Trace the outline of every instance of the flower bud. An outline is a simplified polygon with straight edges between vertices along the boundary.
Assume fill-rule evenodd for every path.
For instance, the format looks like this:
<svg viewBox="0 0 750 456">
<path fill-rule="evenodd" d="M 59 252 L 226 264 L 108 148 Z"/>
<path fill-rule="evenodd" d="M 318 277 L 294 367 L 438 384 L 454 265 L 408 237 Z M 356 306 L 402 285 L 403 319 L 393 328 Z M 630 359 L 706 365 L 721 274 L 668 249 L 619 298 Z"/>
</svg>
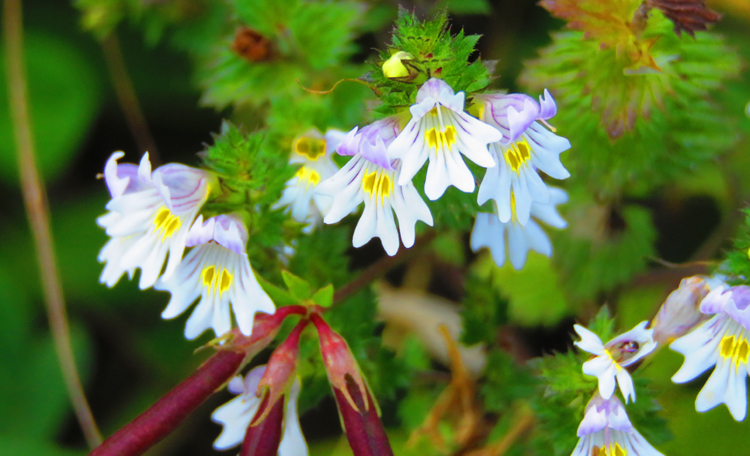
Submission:
<svg viewBox="0 0 750 456">
<path fill-rule="evenodd" d="M 654 330 L 654 340 L 659 344 L 670 342 L 688 332 L 696 326 L 710 317 L 700 312 L 700 304 L 709 292 L 711 288 L 705 277 L 693 276 L 682 280 L 678 288 L 669 295 L 659 310 L 651 325 Z"/>
<path fill-rule="evenodd" d="M 283 403 L 282 396 L 290 390 L 294 381 L 299 355 L 299 342 L 301 333 L 308 324 L 308 320 L 301 320 L 284 342 L 279 345 L 273 352 L 263 375 L 258 384 L 256 391 L 256 396 L 262 398 L 258 411 L 250 424 L 251 427 L 257 426 L 273 412 L 278 402 Z"/>
<path fill-rule="evenodd" d="M 311 319 L 318 331 L 321 351 L 328 377 L 334 393 L 342 423 L 343 428 L 353 452 L 354 456 L 393 456 L 390 444 L 379 417 L 378 407 L 345 340 L 331 329 L 323 319 L 317 314 L 312 314 Z"/>
<path fill-rule="evenodd" d="M 416 70 L 410 66 L 405 65 L 404 63 L 413 60 L 414 56 L 408 52 L 400 51 L 394 54 L 387 60 L 382 65 L 383 74 L 388 78 L 406 82 L 410 81 L 416 78 L 417 74 Z"/>
</svg>

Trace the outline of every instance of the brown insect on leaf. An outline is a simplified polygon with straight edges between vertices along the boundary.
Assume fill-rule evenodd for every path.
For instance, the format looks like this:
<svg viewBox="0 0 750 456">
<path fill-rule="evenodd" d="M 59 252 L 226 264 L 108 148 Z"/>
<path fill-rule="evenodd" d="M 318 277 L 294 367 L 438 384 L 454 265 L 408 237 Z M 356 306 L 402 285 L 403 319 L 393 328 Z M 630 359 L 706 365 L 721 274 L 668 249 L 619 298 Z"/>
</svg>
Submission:
<svg viewBox="0 0 750 456">
<path fill-rule="evenodd" d="M 267 38 L 258 32 L 247 27 L 240 27 L 237 31 L 231 49 L 240 56 L 252 63 L 266 61 L 273 58 L 273 43 Z"/>
<path fill-rule="evenodd" d="M 708 24 L 717 22 L 721 17 L 721 15 L 707 8 L 704 0 L 648 0 L 644 3 L 650 7 L 657 8 L 668 18 L 674 23 L 674 31 L 680 37 L 683 30 L 694 38 L 694 31 L 705 31 Z"/>
</svg>

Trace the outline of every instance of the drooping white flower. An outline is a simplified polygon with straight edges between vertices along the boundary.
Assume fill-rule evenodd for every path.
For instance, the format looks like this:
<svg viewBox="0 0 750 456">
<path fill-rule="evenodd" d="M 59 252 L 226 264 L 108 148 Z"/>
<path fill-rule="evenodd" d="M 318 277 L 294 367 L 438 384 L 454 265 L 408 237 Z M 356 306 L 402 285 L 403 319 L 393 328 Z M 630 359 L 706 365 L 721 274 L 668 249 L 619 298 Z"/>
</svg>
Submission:
<svg viewBox="0 0 750 456">
<path fill-rule="evenodd" d="M 324 222 L 328 224 L 336 223 L 354 210 L 364 201 L 365 209 L 354 231 L 353 242 L 354 247 L 360 247 L 374 237 L 379 237 L 386 252 L 392 256 L 399 250 L 399 232 L 404 246 L 408 248 L 415 243 L 415 224 L 420 220 L 431 226 L 433 221 L 430 211 L 411 182 L 407 180 L 403 185 L 398 183 L 401 170 L 400 160 L 390 160 L 387 155 L 387 146 L 400 131 L 400 116 L 393 116 L 373 123 L 360 131 L 356 128 L 349 133 L 337 150 L 341 155 L 355 155 L 339 172 L 318 186 L 317 192 L 333 198 L 333 203 L 329 212 L 325 215 Z M 398 219 L 398 230 L 394 219 L 393 211 Z"/>
<path fill-rule="evenodd" d="M 503 135 L 503 139 L 490 145 L 489 149 L 497 165 L 488 169 L 480 185 L 477 202 L 482 205 L 490 199 L 497 201 L 498 216 L 502 222 L 508 222 L 511 218 L 511 193 L 515 198 L 516 214 L 521 224 L 525 225 L 529 218 L 532 202 L 547 204 L 551 194 L 539 175 L 538 170 L 556 179 L 565 179 L 571 176 L 561 163 L 559 157 L 560 153 L 572 147 L 568 140 L 551 132 L 537 121 L 545 122 L 556 114 L 556 104 L 546 89 L 538 104 L 533 98 L 523 94 L 481 94 L 475 96 L 474 103 L 479 119 L 500 130 Z"/>
<path fill-rule="evenodd" d="M 187 246 L 192 248 L 169 279 L 162 278 L 155 284 L 154 289 L 169 291 L 172 295 L 169 304 L 162 314 L 162 318 L 171 319 L 181 314 L 200 297 L 199 301 L 186 325 L 185 337 L 192 340 L 211 327 L 218 338 L 232 328 L 232 312 L 241 332 L 248 337 L 252 332 L 255 312 L 275 313 L 274 304 L 258 283 L 249 262 L 245 248 L 248 234 L 244 224 L 234 216 L 220 215 L 204 221 L 200 215 L 190 230 L 187 240 Z"/>
<path fill-rule="evenodd" d="M 712 317 L 686 335 L 679 338 L 670 345 L 671 349 L 685 355 L 684 363 L 672 379 L 675 383 L 684 383 L 692 380 L 715 365 L 714 370 L 696 398 L 696 411 L 704 412 L 713 408 L 722 403 L 726 404 L 733 418 L 738 421 L 745 420 L 747 409 L 747 389 L 748 363 L 750 356 L 750 287 L 744 286 L 730 287 L 720 287 L 712 290 L 701 303 L 699 311 Z"/>
<path fill-rule="evenodd" d="M 107 263 L 99 281 L 112 287 L 126 271 L 131 278 L 136 268 L 142 269 L 139 284 L 141 290 L 150 287 L 155 283 L 163 268 L 165 257 L 170 254 L 163 277 L 169 277 L 181 261 L 187 234 L 193 221 L 208 195 L 208 175 L 205 171 L 178 164 L 168 164 L 160 167 L 152 172 L 147 152 L 143 157 L 138 167 L 131 164 L 117 164 L 117 160 L 123 156 L 123 152 L 115 152 L 109 159 L 105 167 L 105 180 L 112 198 L 106 206 L 108 213 L 97 219 L 97 223 L 104 228 L 111 238 L 100 252 L 98 261 Z"/>
<path fill-rule="evenodd" d="M 545 232 L 534 219 L 530 219 L 526 225 L 522 225 L 514 214 L 509 222 L 504 223 L 498 218 L 497 211 L 493 213 L 478 213 L 471 235 L 471 247 L 474 252 L 478 251 L 483 247 L 488 247 L 494 261 L 499 267 L 504 264 L 506 256 L 506 244 L 511 263 L 515 269 L 520 270 L 525 264 L 529 250 L 535 251 L 549 257 L 552 252 L 552 246 Z M 558 213 L 556 209 L 557 205 L 567 202 L 568 198 L 566 193 L 562 190 L 557 188 L 550 188 L 551 199 L 548 204 L 533 203 L 530 212 L 533 217 L 541 222 L 558 229 L 566 228 L 567 224 Z M 512 199 L 512 213 L 516 209 Z"/>
<path fill-rule="evenodd" d="M 250 371 L 244 379 L 240 376 L 235 377 L 228 385 L 229 391 L 238 396 L 215 410 L 211 416 L 212 420 L 223 426 L 222 432 L 214 443 L 214 448 L 218 450 L 225 450 L 239 445 L 243 442 L 248 427 L 255 415 L 260 405 L 261 400 L 256 394 L 258 386 L 267 366 L 258 366 Z M 299 379 L 296 379 L 291 388 L 286 406 L 283 434 L 278 453 L 279 456 L 308 456 L 308 449 L 300 427 L 297 407 L 297 403 L 301 387 Z"/>
<path fill-rule="evenodd" d="M 639 360 L 654 350 L 656 346 L 653 340 L 653 329 L 646 329 L 649 321 L 643 321 L 630 331 L 618 336 L 604 344 L 598 336 L 581 325 L 574 325 L 575 330 L 582 339 L 573 343 L 581 349 L 596 356 L 583 364 L 583 374 L 598 377 L 598 390 L 603 399 L 610 399 L 615 391 L 615 383 L 619 384 L 620 389 L 627 403 L 631 397 L 635 401 L 636 397 L 632 379 L 625 368 Z"/>
<path fill-rule="evenodd" d="M 586 406 L 585 415 L 579 426 L 577 433 L 579 440 L 571 456 L 664 456 L 651 446 L 632 425 L 620 400 L 615 395 L 606 401 L 597 392 Z"/>
<path fill-rule="evenodd" d="M 474 176 L 461 157 L 462 154 L 478 165 L 486 168 L 495 166 L 495 162 L 488 150 L 487 144 L 501 140 L 502 136 L 498 130 L 464 112 L 465 96 L 464 92 L 454 93 L 453 89 L 443 80 L 432 78 L 423 84 L 417 93 L 416 103 L 410 107 L 411 119 L 403 130 L 388 148 L 388 156 L 392 159 L 402 159 L 402 171 L 399 177 L 398 185 L 407 185 L 429 158 L 425 187 L 425 194 L 431 201 L 440 198 L 448 187 L 452 185 L 465 192 L 473 192 L 475 187 Z"/>
<path fill-rule="evenodd" d="M 287 205 L 293 219 L 298 222 L 308 224 L 307 231 L 311 230 L 322 221 L 323 216 L 330 208 L 332 201 L 330 197 L 316 193 L 315 189 L 319 183 L 333 176 L 339 169 L 332 159 L 332 153 L 338 146 L 344 138 L 345 133 L 341 131 L 332 129 L 328 130 L 324 136 L 314 128 L 294 140 L 289 162 L 293 165 L 301 165 L 297 172 L 287 183 L 281 198 L 273 208 L 280 208 Z"/>
</svg>

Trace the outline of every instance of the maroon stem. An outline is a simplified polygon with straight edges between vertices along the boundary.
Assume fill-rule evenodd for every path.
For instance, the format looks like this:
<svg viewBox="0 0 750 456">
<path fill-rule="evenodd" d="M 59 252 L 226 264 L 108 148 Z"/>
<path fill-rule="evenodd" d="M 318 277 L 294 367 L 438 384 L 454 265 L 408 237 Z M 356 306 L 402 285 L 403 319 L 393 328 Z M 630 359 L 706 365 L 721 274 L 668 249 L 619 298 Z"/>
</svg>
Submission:
<svg viewBox="0 0 750 456">
<path fill-rule="evenodd" d="M 226 350 L 222 350 L 210 358 L 191 376 L 178 385 L 144 413 L 105 441 L 90 453 L 90 456 L 135 456 L 141 454 L 166 436 L 180 424 L 191 413 L 196 409 L 222 385 L 232 377 L 241 366 L 245 353 Z"/>
<path fill-rule="evenodd" d="M 285 401 L 283 397 L 275 403 L 263 421 L 254 426 L 249 426 L 245 436 L 241 450 L 240 456 L 276 456 L 282 437 L 282 425 L 284 414 L 284 409 Z M 258 413 L 262 412 L 264 408 L 259 408 Z"/>
</svg>

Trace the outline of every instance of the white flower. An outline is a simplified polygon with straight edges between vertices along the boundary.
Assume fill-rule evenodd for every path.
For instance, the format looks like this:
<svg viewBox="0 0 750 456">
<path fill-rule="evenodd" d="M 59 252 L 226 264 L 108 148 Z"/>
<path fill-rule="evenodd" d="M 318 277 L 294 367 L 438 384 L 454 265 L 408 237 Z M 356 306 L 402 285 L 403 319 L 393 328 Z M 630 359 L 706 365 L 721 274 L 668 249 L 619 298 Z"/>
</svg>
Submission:
<svg viewBox="0 0 750 456">
<path fill-rule="evenodd" d="M 580 424 L 577 433 L 579 441 L 571 456 L 661 456 L 662 454 L 653 448 L 633 427 L 620 400 L 615 395 L 606 401 L 597 392 L 587 405 L 584 418 Z"/>
<path fill-rule="evenodd" d="M 705 371 L 715 366 L 714 370 L 696 399 L 696 410 L 703 413 L 722 403 L 726 404 L 734 420 L 741 421 L 746 418 L 747 404 L 746 379 L 748 372 L 748 360 L 750 356 L 750 287 L 738 286 L 733 288 L 720 287 L 711 291 L 701 303 L 700 311 L 704 314 L 713 316 L 691 332 L 673 342 L 670 348 L 684 355 L 686 360 L 672 379 L 675 383 L 684 383 L 694 379 Z"/>
<path fill-rule="evenodd" d="M 544 204 L 549 202 L 550 192 L 538 173 L 539 170 L 556 179 L 565 179 L 571 176 L 561 163 L 559 157 L 560 153 L 570 148 L 570 142 L 566 139 L 550 132 L 536 120 L 543 122 L 556 114 L 556 104 L 546 89 L 539 103 L 529 96 L 522 94 L 498 94 L 476 95 L 474 100 L 479 119 L 500 130 L 503 134 L 503 139 L 490 145 L 490 151 L 497 165 L 488 169 L 479 187 L 478 202 L 481 206 L 491 198 L 497 202 L 498 216 L 502 222 L 508 222 L 511 218 L 511 194 L 515 196 L 516 214 L 521 224 L 525 225 L 529 218 L 532 201 Z"/>
<path fill-rule="evenodd" d="M 257 388 L 267 366 L 258 366 L 249 372 L 244 379 L 240 376 L 235 377 L 228 385 L 229 391 L 238 396 L 215 410 L 211 416 L 212 420 L 223 425 L 223 430 L 214 443 L 214 448 L 218 450 L 225 450 L 239 445 L 243 442 L 248 427 L 255 415 L 260 405 L 260 398 L 256 396 Z M 308 456 L 307 446 L 300 427 L 297 407 L 297 403 L 301 387 L 299 379 L 295 379 L 290 391 L 286 407 L 283 434 L 278 453 L 279 456 Z"/>
<path fill-rule="evenodd" d="M 496 213 L 478 213 L 471 235 L 471 249 L 476 252 L 483 247 L 488 247 L 494 261 L 499 267 L 504 264 L 506 256 L 506 242 L 512 266 L 519 271 L 524 266 L 529 249 L 549 257 L 552 252 L 552 246 L 546 234 L 535 220 L 530 219 L 525 226 L 520 223 L 515 215 L 506 223 L 501 222 Z M 568 225 L 557 212 L 556 206 L 568 201 L 567 195 L 563 190 L 556 188 L 550 188 L 551 199 L 548 204 L 533 203 L 530 212 L 533 217 L 550 226 L 560 229 L 564 228 Z M 511 208 L 515 209 L 514 203 Z"/>
<path fill-rule="evenodd" d="M 343 140 L 345 133 L 334 129 L 328 130 L 324 137 L 314 128 L 294 140 L 289 162 L 293 165 L 302 165 L 294 176 L 287 183 L 281 198 L 273 207 L 278 209 L 287 205 L 293 219 L 298 222 L 308 224 L 307 230 L 311 230 L 321 221 L 323 216 L 330 208 L 332 201 L 330 197 L 316 193 L 315 189 L 319 183 L 333 176 L 339 169 L 332 159 L 332 153 Z"/>
<path fill-rule="evenodd" d="M 100 281 L 111 288 L 126 271 L 131 278 L 136 268 L 142 269 L 139 284 L 141 290 L 152 286 L 160 275 L 167 252 L 170 256 L 163 277 L 169 277 L 180 263 L 185 247 L 185 239 L 192 223 L 208 195 L 208 175 L 205 171 L 178 164 L 167 164 L 151 172 L 151 165 L 146 152 L 137 168 L 131 164 L 118 165 L 117 160 L 123 156 L 123 152 L 115 152 L 109 159 L 105 167 L 105 180 L 112 198 L 105 207 L 109 212 L 96 221 L 111 238 L 100 252 L 98 260 L 106 263 Z"/>
<path fill-rule="evenodd" d="M 398 160 L 392 161 L 388 159 L 386 152 L 387 143 L 393 140 L 399 130 L 399 118 L 395 116 L 375 122 L 358 132 L 356 128 L 350 132 L 338 150 L 341 155 L 356 154 L 338 173 L 318 186 L 317 192 L 334 198 L 332 206 L 323 221 L 328 224 L 337 223 L 364 201 L 365 209 L 354 231 L 353 240 L 354 247 L 360 247 L 374 237 L 379 237 L 386 252 L 392 256 L 399 250 L 399 230 L 404 247 L 410 248 L 415 243 L 415 225 L 419 219 L 431 226 L 433 221 L 430 211 L 411 182 L 401 185 L 397 183 L 401 172 L 401 165 Z M 398 221 L 398 230 L 393 215 L 394 210 Z"/>
<path fill-rule="evenodd" d="M 487 168 L 496 165 L 487 148 L 487 144 L 501 140 L 502 135 L 498 130 L 464 112 L 465 92 L 455 94 L 452 88 L 441 79 L 431 78 L 417 92 L 416 103 L 410 107 L 411 119 L 403 130 L 388 148 L 388 156 L 392 159 L 402 159 L 402 171 L 398 183 L 402 185 L 408 184 L 429 158 L 425 187 L 425 194 L 431 201 L 440 198 L 447 188 L 452 185 L 465 192 L 473 192 L 475 187 L 474 177 L 462 158 L 461 153 L 478 165 Z"/>
<path fill-rule="evenodd" d="M 653 329 L 645 329 L 649 322 L 645 320 L 631 330 L 611 340 L 605 345 L 598 336 L 584 327 L 576 324 L 574 328 L 582 340 L 573 343 L 579 348 L 596 356 L 583 364 L 583 374 L 598 377 L 598 392 L 605 399 L 610 399 L 615 391 L 615 378 L 627 403 L 632 396 L 634 402 L 636 397 L 632 379 L 625 368 L 639 360 L 655 349 L 656 345 L 653 340 Z"/>
<path fill-rule="evenodd" d="M 255 312 L 275 313 L 274 304 L 258 283 L 249 262 L 245 248 L 248 235 L 244 224 L 233 216 L 220 215 L 209 219 L 204 224 L 202 216 L 198 217 L 188 235 L 187 246 L 193 247 L 170 278 L 162 278 L 154 285 L 155 289 L 168 291 L 173 295 L 161 318 L 170 319 L 182 314 L 200 296 L 200 301 L 188 320 L 185 331 L 185 338 L 194 339 L 211 327 L 218 338 L 232 328 L 230 306 L 241 332 L 247 336 L 251 334 Z"/>
</svg>

